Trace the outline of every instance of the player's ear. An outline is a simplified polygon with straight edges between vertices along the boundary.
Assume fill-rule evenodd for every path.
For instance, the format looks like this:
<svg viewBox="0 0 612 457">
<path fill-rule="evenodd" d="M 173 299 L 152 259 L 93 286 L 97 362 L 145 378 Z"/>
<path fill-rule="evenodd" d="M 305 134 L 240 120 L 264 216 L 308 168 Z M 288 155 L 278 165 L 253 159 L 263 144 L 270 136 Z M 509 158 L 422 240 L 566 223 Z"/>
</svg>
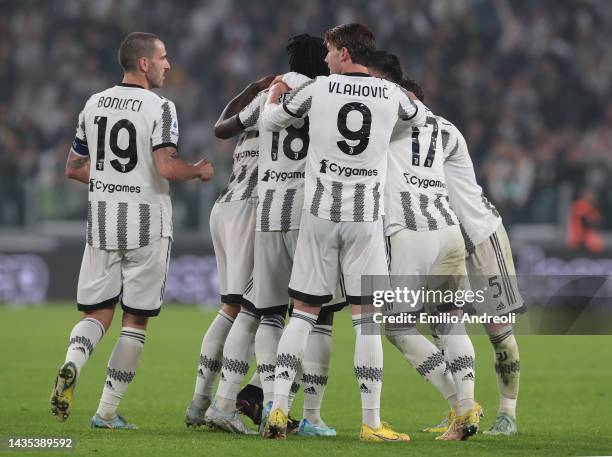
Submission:
<svg viewBox="0 0 612 457">
<path fill-rule="evenodd" d="M 341 61 L 346 61 L 351 60 L 351 57 L 346 47 L 342 47 L 340 50 L 340 57 Z"/>
<path fill-rule="evenodd" d="M 140 57 L 138 60 L 138 67 L 141 71 L 146 73 L 148 69 L 149 65 L 149 59 L 146 57 Z"/>
</svg>

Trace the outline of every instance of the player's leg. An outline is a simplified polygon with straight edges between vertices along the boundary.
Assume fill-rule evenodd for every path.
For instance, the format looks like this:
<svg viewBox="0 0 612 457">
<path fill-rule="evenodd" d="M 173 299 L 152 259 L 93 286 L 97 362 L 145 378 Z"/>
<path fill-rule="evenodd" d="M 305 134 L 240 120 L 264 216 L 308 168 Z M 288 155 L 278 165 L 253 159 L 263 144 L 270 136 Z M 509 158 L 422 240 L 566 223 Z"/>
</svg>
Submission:
<svg viewBox="0 0 612 457">
<path fill-rule="evenodd" d="M 257 363 L 257 372 L 259 375 L 263 393 L 263 403 L 264 409 L 262 415 L 260 426 L 260 431 L 263 431 L 263 427 L 271 410 L 274 392 L 274 388 L 276 360 L 278 349 L 278 344 L 282 335 L 285 324 L 285 315 L 276 313 L 263 315 L 255 337 L 255 352 Z"/>
<path fill-rule="evenodd" d="M 120 260 L 115 251 L 105 251 L 86 245 L 83 256 L 79 278 L 77 297 L 77 308 L 83 312 L 83 318 L 73 328 L 70 334 L 68 348 L 65 359 L 57 374 L 51 396 L 51 412 L 60 421 L 66 420 L 70 415 L 75 387 L 83 367 L 110 325 L 114 314 L 114 308 L 119 299 L 121 288 L 121 278 L 119 264 Z"/>
<path fill-rule="evenodd" d="M 502 224 L 491 237 L 476 246 L 474 251 L 468 258 L 466 263 L 470 279 L 475 289 L 485 291 L 485 300 L 481 303 L 477 302 L 473 305 L 479 314 L 502 315 L 512 312 L 523 312 L 525 308 L 518 287 L 509 239 Z M 499 394 L 499 408 L 494 423 L 483 433 L 493 435 L 511 435 L 517 432 L 516 415 L 516 405 L 519 391 L 520 369 L 520 362 L 518 345 L 512 331 L 511 325 L 495 324 L 487 324 L 485 328 L 495 352 L 495 368 Z"/>
<path fill-rule="evenodd" d="M 198 370 L 194 394 L 192 401 L 187 409 L 185 420 L 186 424 L 196 426 L 206 423 L 205 413 L 209 408 L 212 401 L 212 387 L 222 368 L 225 344 L 230 336 L 244 301 L 242 296 L 251 278 L 253 266 L 253 249 L 256 206 L 247 200 L 233 202 L 217 203 L 213 206 L 209 223 L 219 276 L 219 287 L 221 295 L 222 308 L 204 336 L 201 347 Z M 238 332 L 244 326 L 244 315 L 238 321 Z M 237 408 L 232 403 L 232 412 Z M 234 333 L 233 340 L 238 334 Z"/>
<path fill-rule="evenodd" d="M 294 312 L 279 341 L 275 370 L 274 395 L 272 409 L 264 431 L 264 436 L 272 438 L 285 438 L 289 408 L 289 399 L 292 383 L 301 367 L 309 336 L 316 323 L 321 305 L 330 301 L 338 280 L 338 257 L 337 228 L 335 224 L 303 212 L 300 232 L 295 252 L 289 287 L 289 295 L 294 299 Z"/>
<path fill-rule="evenodd" d="M 403 229 L 387 237 L 387 248 L 389 260 L 392 286 L 407 287 L 412 290 L 419 290 L 426 285 L 426 277 L 433 265 L 438 255 L 439 249 L 439 231 L 427 231 L 419 232 Z M 454 408 L 456 400 L 456 390 L 454 381 L 447 369 L 447 365 L 442 352 L 424 336 L 420 333 L 414 324 L 405 324 L 387 324 L 384 329 L 388 339 L 404 356 L 417 372 L 434 386 L 448 403 L 450 410 Z M 394 303 L 386 315 L 399 315 L 403 312 L 418 313 L 422 308 L 422 303 L 414 304 Z M 412 255 L 404 255 L 408 252 Z"/>
<path fill-rule="evenodd" d="M 486 324 L 485 328 L 495 352 L 495 367 L 499 396 L 499 408 L 494 422 L 484 433 L 490 435 L 511 435 L 517 433 L 516 412 L 516 407 L 519 389 L 520 373 L 520 364 L 519 349 L 510 324 Z"/>
<path fill-rule="evenodd" d="M 373 323 L 374 308 L 372 307 L 374 290 L 385 290 L 389 288 L 388 269 L 385 251 L 385 242 L 383 234 L 382 219 L 375 222 L 353 223 L 340 223 L 342 249 L 339 254 L 341 267 L 345 280 L 347 299 L 352 309 L 352 321 L 355 333 L 354 371 L 361 396 L 362 414 L 362 425 L 359 438 L 364 441 L 384 441 L 401 442 L 410 440 L 408 435 L 396 432 L 380 421 L 380 399 L 382 387 L 383 361 L 383 351 L 379 325 Z"/>
<path fill-rule="evenodd" d="M 241 384 L 249 369 L 254 352 L 254 340 L 260 319 L 255 309 L 249 306 L 243 306 L 234 323 L 228 335 L 224 346 L 220 380 L 214 400 L 206 412 L 206 421 L 218 429 L 232 433 L 247 434 L 251 433 L 240 417 L 236 404 Z"/>
<path fill-rule="evenodd" d="M 444 440 L 460 440 L 468 438 L 477 432 L 482 411 L 480 406 L 474 399 L 475 383 L 475 352 L 470 338 L 463 323 L 456 324 L 440 324 L 435 327 L 435 332 L 441 339 L 446 349 L 445 355 L 449 366 L 451 375 L 455 383 L 457 395 L 455 410 L 456 414 L 447 431 L 437 439 Z M 451 291 L 456 295 L 458 291 L 463 295 L 468 287 L 464 255 L 465 251 L 465 246 L 459 226 L 451 226 L 440 230 L 441 240 L 440 254 L 433 266 L 431 275 L 429 279 L 429 287 L 434 290 Z M 437 309 L 441 316 L 455 316 L 461 319 L 463 315 L 462 307 L 464 303 L 459 302 L 455 304 L 444 304 Z"/>
<path fill-rule="evenodd" d="M 158 315 L 161 309 L 170 254 L 171 243 L 169 238 L 162 238 L 147 246 L 122 252 L 121 271 L 122 275 L 123 291 L 121 303 L 123 311 L 122 327 L 119 338 L 109 359 L 106 379 L 97 412 L 92 419 L 92 427 L 96 428 L 129 429 L 137 428 L 116 411 L 136 373 L 144 346 L 148 319 Z"/>
<path fill-rule="evenodd" d="M 107 368 L 107 377 L 97 411 L 92 420 L 92 426 L 96 428 L 107 428 L 128 429 L 137 428 L 133 424 L 129 424 L 124 417 L 118 414 L 117 410 L 120 403 L 134 377 L 139 366 L 146 337 L 146 329 L 149 317 L 131 314 L 125 310 L 122 320 L 122 326 L 119 338 L 110 356 Z"/>
<path fill-rule="evenodd" d="M 335 311 L 343 308 L 345 304 L 341 303 L 340 306 L 334 307 L 334 305 L 323 307 L 320 313 L 316 324 L 309 336 L 307 347 L 302 364 L 303 368 L 302 380 L 304 389 L 304 414 L 299 426 L 298 434 L 304 436 L 335 436 L 337 431 L 325 424 L 321 417 L 321 406 L 328 379 L 332 346 L 332 325 Z"/>
<path fill-rule="evenodd" d="M 215 380 L 221 370 L 223 349 L 227 336 L 240 309 L 240 304 L 222 303 L 221 308 L 204 335 L 201 346 L 193 399 L 187 409 L 185 421 L 188 426 L 199 426 L 205 423 L 204 415 L 212 400 L 212 388 Z"/>
</svg>

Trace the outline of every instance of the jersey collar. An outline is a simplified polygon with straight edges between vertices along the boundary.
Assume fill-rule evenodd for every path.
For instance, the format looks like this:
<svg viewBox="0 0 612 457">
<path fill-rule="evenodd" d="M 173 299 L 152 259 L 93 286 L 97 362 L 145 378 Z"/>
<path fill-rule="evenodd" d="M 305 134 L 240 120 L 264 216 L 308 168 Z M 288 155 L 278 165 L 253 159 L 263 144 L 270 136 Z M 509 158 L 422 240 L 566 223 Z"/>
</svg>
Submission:
<svg viewBox="0 0 612 457">
<path fill-rule="evenodd" d="M 349 76 L 366 77 L 370 77 L 371 75 L 361 72 L 350 72 L 342 74 L 344 76 Z"/>
<path fill-rule="evenodd" d="M 142 86 L 137 84 L 123 83 L 119 83 L 118 86 L 127 87 L 132 87 L 146 89 Z"/>
</svg>

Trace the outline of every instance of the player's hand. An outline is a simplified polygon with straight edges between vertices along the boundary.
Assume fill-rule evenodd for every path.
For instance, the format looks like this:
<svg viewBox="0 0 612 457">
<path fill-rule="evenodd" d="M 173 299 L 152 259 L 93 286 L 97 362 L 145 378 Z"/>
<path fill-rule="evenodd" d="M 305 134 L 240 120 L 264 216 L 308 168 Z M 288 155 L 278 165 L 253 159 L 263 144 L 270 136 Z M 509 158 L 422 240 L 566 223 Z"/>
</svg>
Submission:
<svg viewBox="0 0 612 457">
<path fill-rule="evenodd" d="M 285 74 L 281 74 L 276 76 L 275 76 L 270 85 L 274 85 L 279 82 L 284 83 L 283 79 L 284 75 Z"/>
<path fill-rule="evenodd" d="M 256 81 L 252 82 L 252 86 L 256 88 L 258 92 L 267 89 L 275 78 L 275 76 L 273 75 L 268 75 Z"/>
<path fill-rule="evenodd" d="M 207 181 L 211 180 L 214 174 L 214 168 L 211 162 L 210 163 L 207 159 L 203 159 L 199 161 L 193 165 L 198 168 L 200 173 L 199 177 L 203 181 Z"/>
<path fill-rule="evenodd" d="M 274 103 L 279 100 L 280 96 L 290 90 L 289 86 L 283 82 L 278 82 L 270 87 L 270 91 L 269 93 L 268 100 Z"/>
</svg>

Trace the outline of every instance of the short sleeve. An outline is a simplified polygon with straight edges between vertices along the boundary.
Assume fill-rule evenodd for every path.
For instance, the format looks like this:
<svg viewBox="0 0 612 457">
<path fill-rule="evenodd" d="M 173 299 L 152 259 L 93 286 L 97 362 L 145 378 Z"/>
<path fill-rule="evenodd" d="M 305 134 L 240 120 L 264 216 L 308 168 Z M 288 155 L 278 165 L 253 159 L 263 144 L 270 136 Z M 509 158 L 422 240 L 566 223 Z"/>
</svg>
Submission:
<svg viewBox="0 0 612 457">
<path fill-rule="evenodd" d="M 268 91 L 266 90 L 261 92 L 246 106 L 236 115 L 237 122 L 244 131 L 254 131 L 258 130 L 258 124 L 261 113 L 261 107 L 267 95 Z"/>
<path fill-rule="evenodd" d="M 155 120 L 152 135 L 152 146 L 154 150 L 166 147 L 173 147 L 178 148 L 179 130 L 177 115 L 174 103 L 163 98 L 159 113 Z"/>
<path fill-rule="evenodd" d="M 399 121 L 405 125 L 410 127 L 421 126 L 425 124 L 427 115 L 426 112 L 426 108 L 424 104 L 418 100 L 412 100 L 402 88 L 398 87 L 399 98 L 398 115 Z"/>
<path fill-rule="evenodd" d="M 297 88 L 311 79 L 306 76 L 302 74 L 295 72 L 288 72 L 283 75 L 282 80 L 291 89 Z"/>
<path fill-rule="evenodd" d="M 75 137 L 72 143 L 71 147 L 71 151 L 75 154 L 81 156 L 89 156 L 88 143 L 87 143 L 85 123 L 85 118 L 84 109 L 79 113 Z"/>
<path fill-rule="evenodd" d="M 283 108 L 286 113 L 296 118 L 302 118 L 306 116 L 312 105 L 312 94 L 313 84 L 316 80 L 312 79 L 305 82 L 296 88 L 288 92 L 284 98 L 282 105 Z"/>
</svg>

